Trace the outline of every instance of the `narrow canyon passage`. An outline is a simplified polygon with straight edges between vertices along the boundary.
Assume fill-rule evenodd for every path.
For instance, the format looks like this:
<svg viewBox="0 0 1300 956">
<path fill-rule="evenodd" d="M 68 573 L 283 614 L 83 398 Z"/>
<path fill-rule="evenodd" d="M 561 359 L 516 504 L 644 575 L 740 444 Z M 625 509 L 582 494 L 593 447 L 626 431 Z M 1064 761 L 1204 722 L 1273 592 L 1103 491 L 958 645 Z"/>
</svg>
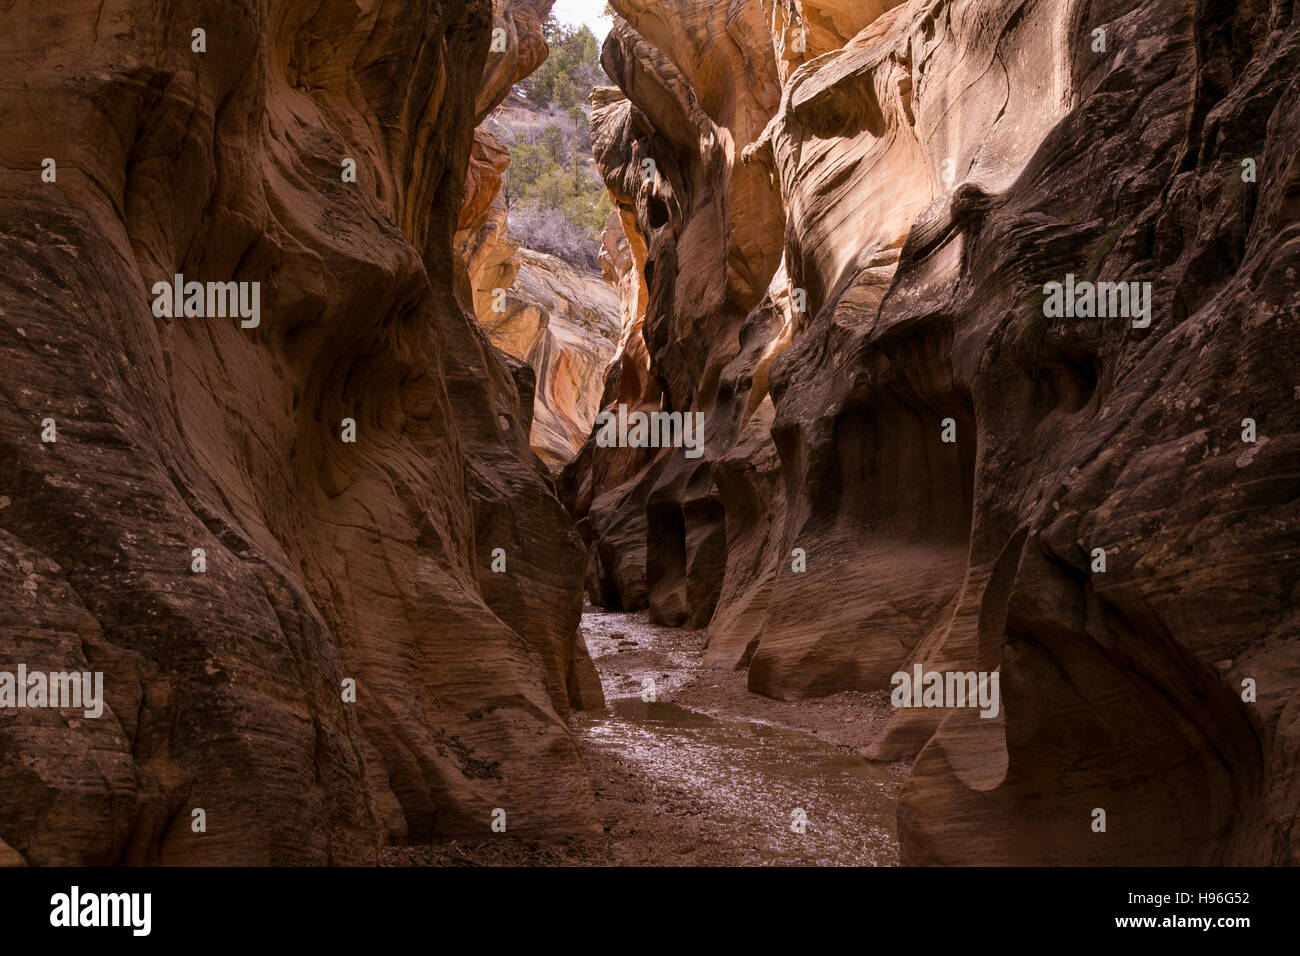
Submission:
<svg viewBox="0 0 1300 956">
<path fill-rule="evenodd" d="M 506 835 L 483 841 L 447 841 L 428 847 L 393 847 L 384 852 L 389 865 L 474 864 L 765 865 L 897 865 L 896 800 L 906 778 L 907 763 L 872 763 L 858 756 L 883 730 L 889 715 L 888 695 L 850 692 L 798 703 L 775 701 L 747 691 L 744 672 L 709 665 L 704 658 L 704 632 L 650 625 L 645 613 L 610 612 L 589 606 L 584 611 L 582 633 L 601 679 L 606 707 L 574 714 L 570 720 L 593 784 L 604 837 L 541 843 Z"/>
<path fill-rule="evenodd" d="M 1300 205 L 1300 0 L 610 0 L 602 36 L 557 21 L 551 0 L 185 3 L 18 2 L 0 12 L 5 61 L 0 320 L 0 865 L 276 866 L 530 863 L 1192 866 L 1300 864 Z"/>
</svg>

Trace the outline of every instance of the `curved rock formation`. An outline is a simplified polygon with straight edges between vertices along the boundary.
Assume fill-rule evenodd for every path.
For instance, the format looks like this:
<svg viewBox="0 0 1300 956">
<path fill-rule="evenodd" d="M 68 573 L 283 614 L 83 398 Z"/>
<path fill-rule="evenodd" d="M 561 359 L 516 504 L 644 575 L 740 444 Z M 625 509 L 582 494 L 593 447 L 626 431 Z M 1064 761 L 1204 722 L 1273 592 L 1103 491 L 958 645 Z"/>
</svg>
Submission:
<svg viewBox="0 0 1300 956">
<path fill-rule="evenodd" d="M 502 302 L 504 312 L 489 310 L 479 318 L 493 344 L 526 363 L 537 374 L 530 441 L 535 452 L 557 472 L 579 451 L 593 424 L 601 396 L 600 383 L 617 346 L 619 304 L 615 291 L 601 278 L 585 274 L 553 256 L 520 248 L 513 260 L 518 271 Z"/>
<path fill-rule="evenodd" d="M 516 256 L 520 248 L 509 236 L 505 206 L 500 197 L 504 175 L 510 161 L 508 149 L 497 138 L 480 127 L 475 130 L 467 174 L 465 198 L 459 214 L 455 250 L 466 267 L 475 314 L 481 318 L 493 314 L 494 290 L 508 288 L 513 282 L 518 271 Z"/>
<path fill-rule="evenodd" d="M 407 0 L 382 4 L 197 1 L 167 13 L 133 0 L 108 5 L 11 3 L 0 18 L 6 75 L 0 105 L 5 117 L 0 345 L 7 369 L 0 413 L 0 567 L 8 597 L 0 614 L 0 671 L 102 671 L 105 706 L 99 720 L 53 709 L 0 710 L 0 853 L 9 863 L 373 863 L 383 839 L 422 840 L 435 833 L 488 833 L 494 807 L 507 810 L 510 832 L 574 834 L 593 828 L 591 791 L 562 715 L 593 689 L 577 630 L 583 549 L 530 450 L 517 385 L 473 320 L 466 275 L 453 250 L 473 132 L 496 74 L 515 76 L 536 60 L 543 0 L 517 2 L 510 64 L 488 53 L 493 17 L 487 0 Z M 258 319 L 157 314 L 155 295 L 179 273 L 188 281 L 261 283 Z"/>
<path fill-rule="evenodd" d="M 1297 349 L 1300 194 L 1300 15 L 1292 3 L 1195 4 L 1125 0 L 914 0 L 898 2 L 612 0 L 620 15 L 604 49 L 605 68 L 627 98 L 605 92 L 594 119 L 597 160 L 639 253 L 645 354 L 628 404 L 706 413 L 706 454 L 693 461 L 677 450 L 584 447 L 560 483 L 591 547 L 590 589 L 609 605 L 648 606 L 658 622 L 708 626 L 712 659 L 748 669 L 750 689 L 789 699 L 850 689 L 889 690 L 895 671 L 997 672 L 1003 693 L 996 718 L 962 707 L 901 709 L 873 755 L 916 758 L 899 815 L 904 863 L 1299 863 L 1300 652 L 1297 648 Z M 1050 283 L 1138 283 L 1120 314 L 1057 313 Z"/>
<path fill-rule="evenodd" d="M 645 305 L 637 304 L 648 361 L 643 366 L 636 351 L 623 349 L 617 400 L 635 411 L 699 410 L 707 414 L 710 449 L 721 447 L 744 425 L 745 396 L 737 396 L 725 372 L 745 342 L 736 335 L 746 315 L 762 298 L 781 256 L 779 199 L 765 170 L 741 162 L 742 147 L 756 138 L 780 99 L 771 48 L 754 42 L 768 33 L 765 20 L 755 4 L 618 7 L 639 26 L 676 38 L 661 51 L 621 18 L 607 38 L 601 62 L 630 98 L 600 93 L 593 116 L 593 151 L 621 217 L 646 288 Z M 595 591 L 626 609 L 649 605 L 652 621 L 702 627 L 712 614 L 721 581 L 725 551 L 723 512 L 711 490 L 709 456 L 654 455 L 651 449 L 596 449 L 576 460 L 561 488 L 593 540 Z M 584 481 L 589 459 L 593 481 Z"/>
</svg>

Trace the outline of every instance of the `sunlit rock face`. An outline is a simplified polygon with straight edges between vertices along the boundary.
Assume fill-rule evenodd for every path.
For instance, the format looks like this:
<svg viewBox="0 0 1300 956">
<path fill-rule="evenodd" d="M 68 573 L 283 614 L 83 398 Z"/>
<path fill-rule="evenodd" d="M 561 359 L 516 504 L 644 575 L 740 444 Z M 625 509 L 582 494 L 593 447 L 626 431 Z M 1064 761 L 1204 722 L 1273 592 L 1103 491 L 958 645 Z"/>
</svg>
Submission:
<svg viewBox="0 0 1300 956">
<path fill-rule="evenodd" d="M 508 811 L 510 831 L 572 835 L 592 828 L 592 795 L 562 714 L 591 691 L 585 652 L 576 641 L 584 551 L 529 448 L 517 386 L 473 318 L 464 270 L 453 252 L 493 15 L 488 2 L 187 3 L 182 12 L 131 2 L 106 5 L 11 3 L 0 16 L 3 56 L 5 282 L 0 285 L 0 342 L 8 384 L 0 415 L 0 572 L 7 584 L 0 619 L 0 670 L 103 671 L 106 708 L 97 721 L 48 709 L 0 710 L 0 860 L 32 863 L 374 863 L 383 840 L 423 840 L 436 833 L 488 834 L 494 807 Z M 154 317 L 151 287 L 179 273 L 188 280 L 261 282 L 261 321 L 250 329 L 231 318 Z M 57 160 L 57 182 L 40 178 L 45 156 Z M 192 50 L 192 29 L 206 28 L 206 53 Z M 57 423 L 57 442 L 41 442 L 45 418 Z M 356 159 L 356 183 L 342 180 L 343 159 Z M 343 419 L 354 421 L 356 442 L 343 442 Z M 500 547 L 509 572 L 490 570 Z"/>
<path fill-rule="evenodd" d="M 489 134 L 477 130 L 469 169 L 471 183 L 493 191 L 493 198 L 476 211 L 468 193 L 456 239 L 457 250 L 466 265 L 476 316 L 493 346 L 522 363 L 532 384 L 528 412 L 531 447 L 552 472 L 557 472 L 576 455 L 590 432 L 602 396 L 603 378 L 623 332 L 619 294 L 606 277 L 588 274 L 554 257 L 519 246 L 509 235 L 506 211 L 500 196 L 501 173 L 509 163 L 508 152 Z"/>
<path fill-rule="evenodd" d="M 750 689 L 782 698 L 889 689 L 898 670 L 997 672 L 1002 696 L 995 718 L 971 708 L 902 708 L 872 755 L 915 758 L 899 817 L 904 863 L 1299 863 L 1300 652 L 1297 645 L 1296 378 L 1300 196 L 1297 14 L 1289 5 L 1102 2 L 717 3 L 663 2 L 620 0 L 604 63 L 627 99 L 608 94 L 594 124 L 602 173 L 644 252 L 646 387 L 658 406 L 708 413 L 707 454 L 692 463 L 678 451 L 584 448 L 561 487 L 592 545 L 595 591 L 609 604 L 647 602 L 657 620 L 707 626 L 712 659 L 748 669 Z M 1048 283 L 1149 282 L 1151 314 L 1057 314 L 1048 303 Z M 733 259 L 732 231 L 758 243 L 742 269 Z M 747 176 L 765 173 L 770 195 Z M 617 453 L 624 467 L 600 470 Z"/>
<path fill-rule="evenodd" d="M 503 176 L 510 163 L 508 149 L 498 139 L 480 127 L 474 133 L 467 173 L 465 197 L 459 214 L 455 243 L 457 255 L 466 268 L 475 315 L 481 319 L 494 314 L 496 289 L 509 289 L 518 271 L 517 253 L 520 247 L 509 236 L 506 210 L 501 194 Z"/>
<path fill-rule="evenodd" d="M 546 58 L 548 53 L 541 26 L 554 0 L 495 0 L 492 6 L 493 39 L 484 58 L 484 66 L 474 107 L 474 129 L 455 235 L 455 252 L 466 271 L 475 314 L 481 317 L 492 311 L 494 291 L 509 287 L 519 269 L 515 257 L 519 247 L 508 236 L 505 205 L 501 195 L 504 174 L 510 163 L 508 147 L 479 124 L 506 98 L 515 83 L 531 74 Z"/>
<path fill-rule="evenodd" d="M 507 353 L 525 361 L 535 374 L 535 395 L 530 439 L 533 449 L 551 469 L 558 471 L 578 452 L 589 433 L 598 410 L 604 373 L 615 352 L 620 332 L 618 295 L 604 278 L 583 273 L 555 257 L 527 249 L 519 249 L 513 259 L 517 270 L 513 283 L 500 299 L 502 311 L 489 310 L 479 317 L 492 343 Z"/>
</svg>

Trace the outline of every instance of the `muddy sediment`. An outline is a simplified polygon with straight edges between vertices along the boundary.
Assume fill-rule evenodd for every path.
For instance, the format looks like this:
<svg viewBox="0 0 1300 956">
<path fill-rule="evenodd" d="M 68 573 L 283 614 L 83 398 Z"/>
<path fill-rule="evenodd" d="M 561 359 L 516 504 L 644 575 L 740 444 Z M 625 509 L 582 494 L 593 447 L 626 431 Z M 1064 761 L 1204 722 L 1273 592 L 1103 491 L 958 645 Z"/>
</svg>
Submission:
<svg viewBox="0 0 1300 956">
<path fill-rule="evenodd" d="M 897 865 L 896 799 L 906 775 L 906 764 L 879 764 L 860 756 L 886 725 L 890 710 L 888 695 L 850 692 L 797 703 L 772 700 L 747 690 L 745 672 L 709 666 L 703 659 L 704 632 L 665 628 L 649 624 L 645 614 L 611 613 L 587 607 L 582 624 L 588 648 L 600 674 L 607 703 L 605 710 L 575 714 L 570 720 L 594 789 L 604 837 L 543 842 L 496 834 L 479 841 L 445 841 L 429 846 L 388 848 L 383 859 L 387 865 Z"/>
</svg>

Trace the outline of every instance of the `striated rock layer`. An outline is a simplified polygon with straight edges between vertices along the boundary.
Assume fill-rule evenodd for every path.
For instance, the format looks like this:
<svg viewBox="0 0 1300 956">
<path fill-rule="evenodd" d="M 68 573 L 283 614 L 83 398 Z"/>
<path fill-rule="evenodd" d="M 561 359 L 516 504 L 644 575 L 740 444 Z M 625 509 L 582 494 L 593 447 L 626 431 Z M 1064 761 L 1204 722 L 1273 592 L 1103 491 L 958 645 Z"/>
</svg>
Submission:
<svg viewBox="0 0 1300 956">
<path fill-rule="evenodd" d="M 557 472 L 574 456 L 584 443 L 597 413 L 604 373 L 617 348 L 619 304 L 617 293 L 603 278 L 585 274 L 551 255 L 520 248 L 513 258 L 516 268 L 514 280 L 501 300 L 503 311 L 489 310 L 478 317 L 494 346 L 527 363 L 535 375 L 535 393 L 530 441 L 540 458 Z"/>
<path fill-rule="evenodd" d="M 539 63 L 541 2 L 506 4 L 497 13 L 514 30 L 509 64 L 488 54 L 493 12 L 487 0 L 410 0 L 381 4 L 194 1 L 180 13 L 137 2 L 73 3 L 17 2 L 0 15 L 4 280 L 0 280 L 0 349 L 6 370 L 0 416 L 0 671 L 102 671 L 106 706 L 99 720 L 65 710 L 0 708 L 0 861 L 36 863 L 374 863 L 381 841 L 488 831 L 494 807 L 507 811 L 510 832 L 572 834 L 593 828 L 591 791 L 563 718 L 571 703 L 591 702 L 593 674 L 577 634 L 584 551 L 530 447 L 517 383 L 474 321 L 467 274 L 453 252 L 475 125 L 500 84 Z M 260 282 L 260 321 L 151 314 L 152 286 L 179 273 L 192 282 Z M 46 156 L 58 163 L 54 182 L 41 177 Z M 344 159 L 356 160 L 356 182 L 343 180 Z M 506 573 L 492 572 L 495 548 L 503 551 Z M 355 421 L 355 442 L 344 441 L 344 418 Z M 345 700 L 344 680 L 356 681 L 356 703 Z M 58 441 L 41 441 L 51 419 Z"/>
<path fill-rule="evenodd" d="M 597 94 L 594 153 L 622 217 L 637 282 L 620 280 L 627 319 L 639 325 L 639 347 L 624 346 L 607 382 L 605 403 L 706 413 L 706 453 L 585 446 L 559 483 L 589 546 L 589 590 L 608 605 L 647 606 L 656 621 L 707 627 L 711 658 L 747 670 L 750 689 L 789 700 L 847 689 L 888 691 L 897 670 L 997 672 L 1002 695 L 996 718 L 967 707 L 900 709 L 872 756 L 915 759 L 899 814 L 904 863 L 1300 863 L 1300 679 L 1297 356 L 1300 333 L 1300 7 L 1286 0 L 1188 4 L 1167 0 L 915 0 L 864 4 L 839 0 L 612 0 L 620 16 L 604 47 L 604 67 L 621 89 Z M 1082 282 L 1150 283 L 1151 315 L 1050 316 L 1046 285 Z"/>
</svg>

